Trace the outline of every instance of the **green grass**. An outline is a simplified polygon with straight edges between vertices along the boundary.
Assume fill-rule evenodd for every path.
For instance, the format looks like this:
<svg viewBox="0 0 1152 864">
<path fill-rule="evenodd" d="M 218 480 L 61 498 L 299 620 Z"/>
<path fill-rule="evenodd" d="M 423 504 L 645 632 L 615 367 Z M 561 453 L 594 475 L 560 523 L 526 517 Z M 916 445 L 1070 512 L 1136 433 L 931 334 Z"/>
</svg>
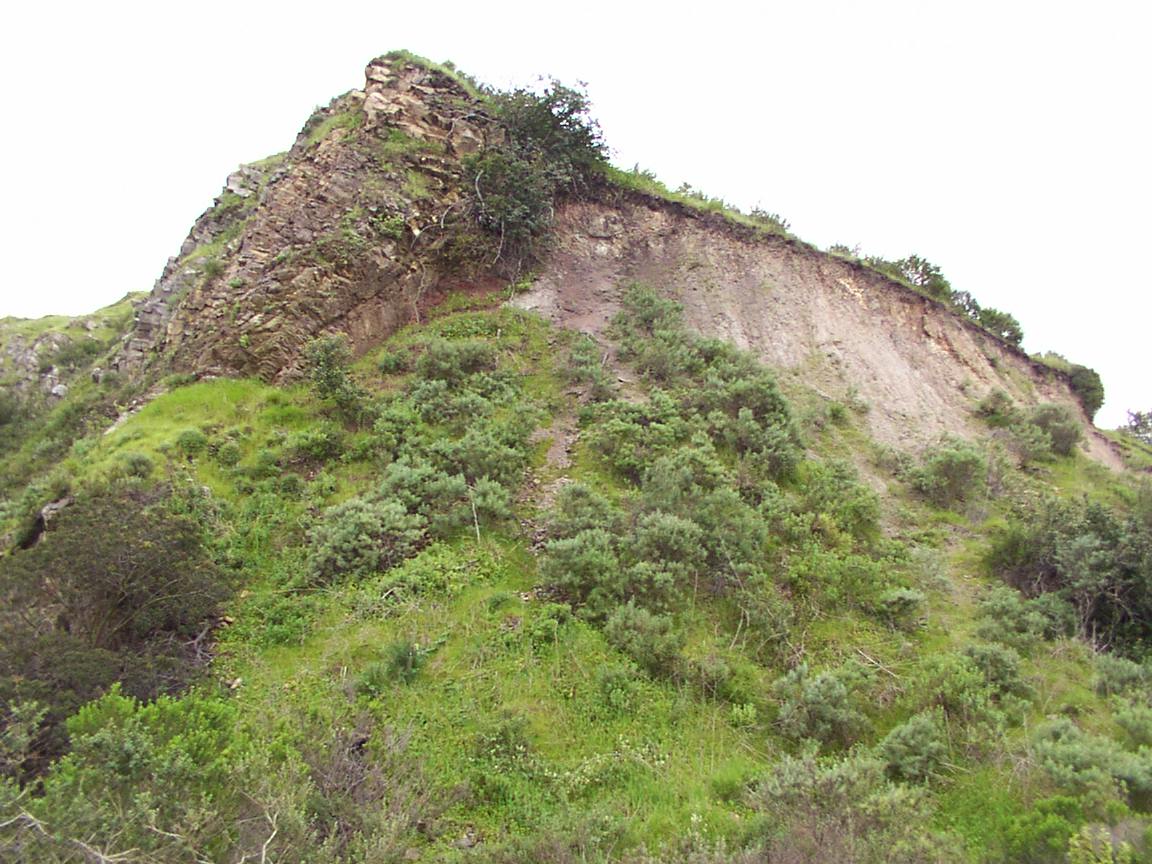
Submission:
<svg viewBox="0 0 1152 864">
<path fill-rule="evenodd" d="M 486 97 L 483 89 L 474 79 L 458 70 L 451 63 L 437 63 L 403 49 L 389 52 L 382 56 L 394 65 L 403 64 L 409 64 L 417 66 L 446 75 L 459 85 L 473 98 L 482 100 Z"/>
<path fill-rule="evenodd" d="M 315 146 L 338 130 L 344 130 L 344 138 L 350 138 L 363 124 L 365 115 L 362 110 L 355 108 L 349 110 L 333 113 L 326 117 L 309 132 L 306 145 L 310 148 Z"/>
<path fill-rule="evenodd" d="M 822 604 L 818 586 L 795 586 L 805 610 L 779 657 L 756 660 L 741 638 L 742 611 L 731 597 L 702 591 L 675 597 L 669 606 L 685 639 L 683 674 L 658 678 L 636 671 L 625 706 L 611 703 L 602 691 L 600 672 L 629 664 L 596 624 L 579 618 L 555 624 L 537 566 L 532 533 L 542 519 L 530 488 L 521 491 L 514 519 L 483 528 L 478 542 L 470 524 L 387 572 L 330 586 L 308 583 L 309 529 L 326 507 L 374 488 L 387 460 L 371 451 L 372 424 L 345 421 L 303 388 L 278 389 L 252 380 L 218 379 L 190 384 L 159 396 L 109 434 L 88 437 L 61 469 L 81 488 L 118 475 L 130 453 L 154 462 L 152 478 L 209 487 L 214 548 L 235 566 L 241 589 L 230 601 L 205 693 L 222 681 L 255 745 L 274 760 L 367 716 L 377 743 L 387 734 L 405 737 L 427 783 L 438 790 L 461 790 L 437 824 L 437 834 L 410 839 L 431 860 L 463 860 L 451 842 L 471 827 L 491 845 L 606 814 L 619 830 L 617 853 L 643 845 L 653 849 L 693 832 L 737 842 L 769 814 L 755 813 L 745 792 L 800 744 L 784 739 L 773 722 L 780 707 L 771 685 L 795 661 L 815 670 L 856 670 L 851 699 L 866 719 L 857 746 L 866 749 L 923 707 L 916 683 L 927 661 L 977 642 L 977 598 L 996 579 L 982 568 L 988 534 L 1021 501 L 1050 487 L 1123 505 L 1115 477 L 1079 456 L 1054 462 L 1037 475 L 1021 476 L 1006 497 L 959 512 L 932 508 L 872 460 L 873 446 L 858 415 L 796 380 L 785 387 L 804 424 L 809 457 L 861 465 L 884 492 L 886 519 L 872 551 L 896 582 L 917 587 L 929 597 L 923 626 L 895 630 L 851 597 Z M 953 723 L 949 765 L 927 789 L 936 825 L 960 836 L 974 861 L 998 844 L 1048 781 L 1028 757 L 1031 732 L 1050 713 L 1068 714 L 1091 733 L 1116 735 L 1110 704 L 1094 692 L 1092 657 L 1082 642 L 1038 642 L 1022 665 L 1036 698 L 993 733 Z M 540 428 L 579 414 L 579 400 L 563 375 L 573 337 L 522 311 L 494 307 L 499 296 L 455 294 L 419 324 L 406 327 L 354 364 L 351 375 L 371 399 L 404 398 L 416 372 L 380 373 L 383 351 L 417 358 L 435 340 L 484 340 L 517 386 L 502 411 L 538 410 Z M 642 493 L 585 440 L 577 440 L 566 474 L 626 507 Z M 340 426 L 344 451 L 328 461 L 292 463 L 288 459 L 290 437 L 323 424 Z M 786 581 L 788 559 L 823 541 L 819 563 L 856 549 L 849 538 L 785 540 L 771 539 L 770 573 Z M 730 702 L 707 693 L 692 676 L 715 657 L 731 668 Z M 393 645 L 414 644 L 425 660 L 408 682 L 386 676 Z M 799 508 L 810 465 L 781 486 L 782 501 Z M 207 448 L 191 456 L 177 444 L 192 429 L 206 436 Z M 547 440 L 529 454 L 540 473 Z M 821 521 L 800 512 L 815 537 Z M 230 445 L 235 466 L 218 456 Z M 504 738 L 525 748 L 505 753 Z"/>
</svg>

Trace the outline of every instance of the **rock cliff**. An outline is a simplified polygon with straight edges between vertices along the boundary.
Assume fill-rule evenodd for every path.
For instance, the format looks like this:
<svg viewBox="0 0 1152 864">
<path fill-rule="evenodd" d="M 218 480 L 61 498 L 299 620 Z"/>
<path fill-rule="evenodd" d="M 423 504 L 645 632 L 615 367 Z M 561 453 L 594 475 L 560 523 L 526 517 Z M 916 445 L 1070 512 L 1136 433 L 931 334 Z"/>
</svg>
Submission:
<svg viewBox="0 0 1152 864">
<path fill-rule="evenodd" d="M 139 306 L 134 329 L 117 361 L 119 368 L 139 375 L 155 368 L 279 379 L 297 374 L 301 346 L 323 332 L 345 332 L 357 348 L 369 347 L 414 318 L 448 288 L 501 285 L 489 266 L 461 275 L 444 252 L 466 211 L 471 189 L 461 158 L 501 140 L 503 133 L 465 81 L 447 71 L 391 55 L 368 64 L 364 90 L 349 92 L 312 116 L 288 153 L 233 173 L 213 207 L 201 217 L 147 299 Z M 671 201 L 605 184 L 596 194 L 557 207 L 549 252 L 535 272 L 533 287 L 514 302 L 565 325 L 600 334 L 612 315 L 623 285 L 639 280 L 681 299 L 690 323 L 702 332 L 731 340 L 831 396 L 867 404 L 870 430 L 882 442 L 911 449 L 946 433 L 979 435 L 971 409 L 989 390 L 1002 389 L 1024 405 L 1059 401 L 1080 410 L 1065 377 L 949 311 L 946 307 L 854 261 L 828 255 L 789 237 L 767 234 Z M 1117 467 L 1120 461 L 1103 437 L 1089 433 L 1088 448 L 1096 459 Z"/>
</svg>

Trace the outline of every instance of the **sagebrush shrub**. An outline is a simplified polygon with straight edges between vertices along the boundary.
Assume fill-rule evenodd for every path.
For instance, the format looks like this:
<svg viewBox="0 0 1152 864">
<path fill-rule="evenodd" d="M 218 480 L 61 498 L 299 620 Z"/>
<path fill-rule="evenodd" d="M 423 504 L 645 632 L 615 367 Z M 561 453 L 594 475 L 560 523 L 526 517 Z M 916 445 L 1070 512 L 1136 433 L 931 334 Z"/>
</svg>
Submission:
<svg viewBox="0 0 1152 864">
<path fill-rule="evenodd" d="M 884 761 L 887 774 L 893 779 L 918 782 L 927 780 L 936 775 L 947 756 L 948 750 L 944 732 L 942 717 L 938 711 L 926 711 L 912 717 L 904 723 L 891 730 L 878 746 L 878 753 Z"/>
<path fill-rule="evenodd" d="M 376 571 L 387 569 L 412 554 L 424 540 L 427 520 L 418 514 L 409 513 L 399 501 L 358 497 L 328 508 L 309 532 L 310 555 L 308 567 L 313 582 L 329 583 L 362 577 Z"/>
<path fill-rule="evenodd" d="M 780 703 L 777 721 L 782 733 L 795 740 L 809 738 L 826 745 L 848 745 L 866 728 L 867 721 L 853 704 L 848 688 L 838 676 L 827 671 L 812 675 L 806 664 L 801 664 L 773 683 L 773 690 Z"/>
<path fill-rule="evenodd" d="M 684 636 L 670 617 L 653 613 L 630 602 L 616 608 L 605 623 L 604 632 L 608 641 L 653 675 L 669 675 L 676 671 Z"/>
</svg>

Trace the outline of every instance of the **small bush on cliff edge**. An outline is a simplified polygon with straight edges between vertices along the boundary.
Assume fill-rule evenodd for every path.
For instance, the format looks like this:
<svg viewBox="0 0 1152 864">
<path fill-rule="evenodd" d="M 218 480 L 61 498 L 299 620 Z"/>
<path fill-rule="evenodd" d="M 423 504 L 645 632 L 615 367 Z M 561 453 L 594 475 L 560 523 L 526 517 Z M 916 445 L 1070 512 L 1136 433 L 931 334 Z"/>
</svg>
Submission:
<svg viewBox="0 0 1152 864">
<path fill-rule="evenodd" d="M 596 170 L 606 162 L 606 148 L 597 122 L 590 116 L 587 94 L 554 80 L 540 93 L 523 88 L 491 96 L 491 104 L 506 133 L 506 141 L 465 159 L 466 176 L 474 193 L 473 212 L 477 225 L 500 238 L 491 263 L 508 262 L 515 271 L 535 256 L 536 242 L 551 222 L 556 195 L 578 193 L 587 188 Z"/>
</svg>

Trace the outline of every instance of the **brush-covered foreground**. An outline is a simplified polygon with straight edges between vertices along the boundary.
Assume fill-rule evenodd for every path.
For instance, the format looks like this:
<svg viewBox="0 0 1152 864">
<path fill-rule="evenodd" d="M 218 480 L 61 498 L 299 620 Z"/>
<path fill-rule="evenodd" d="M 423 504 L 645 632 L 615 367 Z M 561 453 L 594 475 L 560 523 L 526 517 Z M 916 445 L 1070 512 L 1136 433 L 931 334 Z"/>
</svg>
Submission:
<svg viewBox="0 0 1152 864">
<path fill-rule="evenodd" d="M 29 861 L 321 861 L 1070 862 L 1152 860 L 1146 836 L 1152 799 L 1152 704 L 1146 650 L 1152 624 L 1152 501 L 1146 488 L 1089 463 L 1058 410 L 1022 412 L 1001 398 L 972 405 L 991 427 L 986 447 L 946 440 L 918 461 L 873 446 L 857 421 L 867 406 L 830 402 L 793 379 L 780 382 L 746 353 L 684 331 L 675 304 L 635 287 L 606 345 L 475 298 L 459 297 L 353 365 L 339 339 L 309 346 L 310 385 L 280 390 L 247 380 L 208 380 L 174 387 L 108 431 L 80 437 L 53 476 L 28 476 L 20 450 L 6 454 L 5 469 L 33 489 L 9 488 L 5 527 L 29 546 L 0 560 L 0 693 L 5 713 L 0 752 L 0 858 Z M 75 498 L 44 526 L 28 519 L 49 492 Z"/>
</svg>

